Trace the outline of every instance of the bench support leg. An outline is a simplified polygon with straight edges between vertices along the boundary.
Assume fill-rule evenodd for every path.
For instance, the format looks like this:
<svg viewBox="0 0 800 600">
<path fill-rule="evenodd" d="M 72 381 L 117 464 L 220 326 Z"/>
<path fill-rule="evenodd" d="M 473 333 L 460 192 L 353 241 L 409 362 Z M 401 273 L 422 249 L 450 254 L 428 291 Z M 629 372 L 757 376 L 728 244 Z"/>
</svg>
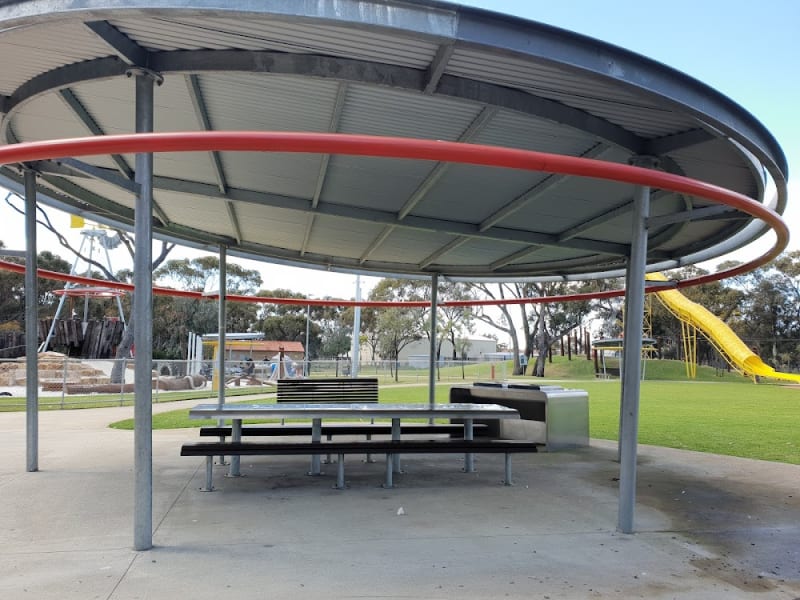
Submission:
<svg viewBox="0 0 800 600">
<path fill-rule="evenodd" d="M 394 487 L 393 484 L 393 462 L 394 464 L 393 454 L 387 452 L 386 457 L 386 479 L 382 487 L 389 489 Z"/>
<path fill-rule="evenodd" d="M 241 477 L 240 468 L 241 456 L 237 455 L 232 455 L 230 458 L 230 463 L 228 477 Z M 241 442 L 242 421 L 239 419 L 234 419 L 232 422 L 232 431 L 231 438 L 232 442 Z"/>
<path fill-rule="evenodd" d="M 343 452 L 338 454 L 337 477 L 337 481 L 334 487 L 336 489 L 345 489 L 346 487 L 345 483 L 344 466 L 344 456 Z"/>
<path fill-rule="evenodd" d="M 225 457 L 226 456 L 223 455 L 219 456 L 219 460 L 218 464 L 222 465 L 226 465 L 227 464 L 225 461 Z M 217 424 L 218 427 L 224 427 L 225 425 L 225 419 L 218 419 Z M 222 436 L 220 440 L 224 442 L 224 436 Z"/>
<path fill-rule="evenodd" d="M 504 485 L 509 486 L 513 486 L 512 473 L 512 462 L 510 453 L 505 453 L 505 476 Z"/>
<path fill-rule="evenodd" d="M 468 418 L 464 420 L 464 440 L 473 440 L 474 438 L 473 420 Z M 464 472 L 470 473 L 475 471 L 474 464 L 474 455 L 471 453 L 465 453 Z"/>
<path fill-rule="evenodd" d="M 312 442 L 321 442 L 321 418 L 312 419 Z M 308 475 L 321 475 L 321 458 L 319 454 L 314 454 L 311 458 L 311 468 Z"/>
<path fill-rule="evenodd" d="M 365 462 L 368 463 L 372 463 L 376 462 L 372 458 L 371 454 L 367 454 L 366 457 Z M 366 437 L 366 441 L 367 439 L 368 441 L 372 439 L 372 435 L 367 433 Z M 370 421 L 374 423 L 374 418 Z"/>
<path fill-rule="evenodd" d="M 209 455 L 210 456 L 206 456 L 206 463 L 205 467 L 206 477 L 206 484 L 204 488 L 200 488 L 200 491 L 207 492 L 211 492 L 215 490 L 212 483 L 213 475 L 213 456 Z"/>
<path fill-rule="evenodd" d="M 396 418 L 393 418 L 391 424 L 391 437 L 393 441 L 399 441 L 401 437 L 400 419 Z M 402 472 L 401 467 L 401 457 L 399 453 L 391 454 L 394 471 L 400 473 Z"/>
</svg>

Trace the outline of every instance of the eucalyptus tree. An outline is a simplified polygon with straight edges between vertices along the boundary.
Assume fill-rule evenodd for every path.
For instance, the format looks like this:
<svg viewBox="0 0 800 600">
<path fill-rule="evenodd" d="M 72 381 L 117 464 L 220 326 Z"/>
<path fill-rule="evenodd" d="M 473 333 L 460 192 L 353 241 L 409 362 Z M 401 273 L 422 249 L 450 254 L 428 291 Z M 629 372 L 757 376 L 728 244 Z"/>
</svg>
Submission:
<svg viewBox="0 0 800 600">
<path fill-rule="evenodd" d="M 772 262 L 756 270 L 728 280 L 729 285 L 738 291 L 739 304 L 731 319 L 731 326 L 751 348 L 774 367 L 796 369 L 800 363 L 800 251 L 792 251 L 781 255 Z"/>
<path fill-rule="evenodd" d="M 591 313 L 594 305 L 591 301 L 570 301 L 568 302 L 556 302 L 499 304 L 491 309 L 479 307 L 474 315 L 476 319 L 506 334 L 511 342 L 515 374 L 522 374 L 519 357 L 523 347 L 520 343 L 519 334 L 523 335 L 524 351 L 526 356 L 536 354 L 537 358 L 532 371 L 535 376 L 543 377 L 545 361 L 550 346 L 573 329 L 580 326 Z M 591 284 L 560 282 L 535 283 L 531 282 L 506 282 L 493 284 L 479 283 L 471 284 L 474 290 L 488 298 L 496 300 L 533 298 L 582 293 L 591 289 Z"/>
<path fill-rule="evenodd" d="M 6 329 L 22 330 L 25 316 L 25 298 L 24 275 L 4 270 L 0 272 L 0 324 L 5 324 Z M 54 314 L 60 298 L 55 294 L 57 290 L 63 289 L 65 283 L 49 279 L 40 279 L 38 285 L 38 313 L 40 317 Z M 70 264 L 66 261 L 49 251 L 42 251 L 37 256 L 38 268 L 63 273 L 70 273 Z M 3 257 L 9 262 L 24 264 L 22 259 L 10 257 Z M 0 240 L 0 249 L 6 247 Z"/>
<path fill-rule="evenodd" d="M 546 357 L 552 344 L 573 330 L 582 326 L 585 320 L 593 311 L 595 304 L 589 300 L 575 300 L 571 301 L 547 302 L 530 304 L 529 316 L 534 322 L 533 330 L 526 330 L 530 346 L 536 346 L 536 359 L 532 371 L 533 376 L 544 377 Z M 576 295 L 592 291 L 593 283 L 563 282 L 547 282 L 545 283 L 526 283 L 524 288 L 527 295 L 542 298 L 556 296 Z"/>
<path fill-rule="evenodd" d="M 399 307 L 382 308 L 377 311 L 375 327 L 379 350 L 382 356 L 394 362 L 394 377 L 398 380 L 399 358 L 400 352 L 411 343 L 420 339 L 425 335 L 423 331 L 427 309 L 423 308 L 397 306 Z M 388 278 L 380 281 L 370 292 L 369 299 L 375 301 L 396 302 L 424 300 L 421 281 Z"/>
<path fill-rule="evenodd" d="M 183 358 L 185 354 L 189 331 L 199 334 L 218 332 L 218 302 L 210 300 L 167 296 L 155 296 L 154 300 L 153 321 L 153 347 L 154 355 L 171 358 Z M 192 259 L 187 258 L 170 260 L 154 272 L 154 281 L 159 285 L 190 291 L 213 291 L 219 287 L 219 258 L 215 256 L 204 256 Z M 262 281 L 260 273 L 255 270 L 249 270 L 235 263 L 226 263 L 227 280 L 226 294 L 251 295 L 256 293 Z M 251 303 L 229 302 L 226 309 L 226 332 L 250 331 L 256 323 L 258 307 Z"/>
<path fill-rule="evenodd" d="M 511 342 L 515 374 L 521 373 L 519 358 L 521 348 L 519 338 L 520 329 L 524 331 L 524 341 L 530 339 L 528 319 L 524 304 L 514 305 L 500 303 L 491 307 L 481 306 L 476 307 L 473 314 L 475 319 L 505 334 Z M 477 296 L 493 300 L 501 300 L 525 297 L 526 292 L 523 284 L 516 282 L 506 282 L 502 283 L 470 283 L 470 287 Z M 526 356 L 530 351 L 526 346 Z"/>
<path fill-rule="evenodd" d="M 306 336 L 308 332 L 308 347 L 304 349 L 308 358 L 318 358 L 320 354 L 321 342 L 321 328 L 317 318 L 319 311 L 319 307 L 300 304 L 265 303 L 260 305 L 255 330 L 263 333 L 266 339 L 280 341 L 298 341 L 306 345 Z M 300 300 L 307 299 L 307 295 L 280 288 L 269 290 L 261 290 L 256 295 L 261 297 L 295 299 Z"/>
</svg>

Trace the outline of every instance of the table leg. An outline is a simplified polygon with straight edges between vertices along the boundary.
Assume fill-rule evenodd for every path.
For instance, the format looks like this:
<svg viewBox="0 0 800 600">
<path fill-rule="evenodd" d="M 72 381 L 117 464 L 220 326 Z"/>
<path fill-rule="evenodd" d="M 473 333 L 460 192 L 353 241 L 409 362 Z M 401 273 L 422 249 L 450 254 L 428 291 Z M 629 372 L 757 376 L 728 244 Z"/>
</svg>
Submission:
<svg viewBox="0 0 800 600">
<path fill-rule="evenodd" d="M 312 421 L 312 442 L 321 442 L 321 418 L 314 418 Z M 321 475 L 321 461 L 319 453 L 311 456 L 311 469 L 308 475 Z"/>
<path fill-rule="evenodd" d="M 464 436 L 465 440 L 473 440 L 473 419 L 469 418 L 465 418 L 464 423 Z M 474 455 L 471 453 L 465 453 L 465 461 L 464 472 L 474 472 Z"/>
<path fill-rule="evenodd" d="M 336 489 L 345 489 L 344 461 L 344 456 L 343 452 L 338 454 L 337 477 L 337 483 L 333 487 Z"/>
<path fill-rule="evenodd" d="M 393 441 L 398 441 L 401 439 L 400 420 L 399 418 L 392 418 L 391 423 L 391 435 Z M 399 453 L 393 453 L 392 456 L 393 468 L 395 472 L 401 473 L 401 458 Z"/>
<path fill-rule="evenodd" d="M 241 455 L 232 455 L 230 458 L 230 463 L 228 477 L 241 477 L 240 468 Z M 232 419 L 232 431 L 231 442 L 236 443 L 241 442 L 242 423 L 242 419 Z"/>
<path fill-rule="evenodd" d="M 205 492 L 210 492 L 214 491 L 213 482 L 213 456 L 206 456 L 206 484 L 204 488 L 200 488 L 200 491 Z"/>
<path fill-rule="evenodd" d="M 223 455 L 219 456 L 219 462 L 218 464 L 222 465 L 226 465 L 225 457 L 226 456 Z M 224 427 L 225 425 L 225 419 L 220 418 L 217 422 L 217 426 L 220 427 Z M 224 438 L 220 438 L 220 441 L 224 442 Z"/>
<path fill-rule="evenodd" d="M 387 452 L 386 459 L 386 469 L 385 482 L 382 487 L 387 488 L 393 488 L 393 466 L 392 468 L 393 460 L 393 454 Z"/>
</svg>

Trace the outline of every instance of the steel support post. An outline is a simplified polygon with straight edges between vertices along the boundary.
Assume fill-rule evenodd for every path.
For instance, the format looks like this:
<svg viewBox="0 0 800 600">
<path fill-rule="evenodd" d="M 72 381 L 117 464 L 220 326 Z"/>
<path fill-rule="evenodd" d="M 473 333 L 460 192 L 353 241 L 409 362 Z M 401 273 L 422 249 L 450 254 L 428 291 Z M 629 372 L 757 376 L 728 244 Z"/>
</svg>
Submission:
<svg viewBox="0 0 800 600">
<path fill-rule="evenodd" d="M 618 528 L 622 533 L 632 533 L 636 492 L 636 470 L 639 404 L 645 279 L 648 241 L 646 225 L 650 208 L 650 187 L 638 186 L 635 190 L 630 256 L 627 261 L 625 307 L 620 428 L 620 470 Z M 637 161 L 642 166 L 654 166 L 652 161 L 643 157 Z"/>
<path fill-rule="evenodd" d="M 135 465 L 134 550 L 146 550 L 152 548 L 152 310 L 153 306 L 152 275 L 153 153 L 137 153 L 135 158 L 137 193 L 135 203 L 135 236 L 133 321 L 134 325 L 135 367 L 134 385 L 135 403 L 134 407 L 135 429 L 134 435 Z M 136 97 L 135 114 L 137 134 L 152 132 L 154 127 L 154 85 L 156 77 L 153 73 L 138 71 L 132 73 L 135 77 Z"/>
<path fill-rule="evenodd" d="M 219 290 L 218 313 L 218 362 L 217 366 L 219 375 L 218 384 L 218 403 L 221 408 L 225 403 L 225 381 L 226 377 L 225 368 L 226 336 L 225 337 L 226 325 L 226 302 L 227 268 L 226 264 L 227 258 L 227 247 L 222 244 L 219 248 L 219 277 L 218 286 Z M 219 423 L 220 427 L 224 425 L 224 419 L 220 419 Z"/>
<path fill-rule="evenodd" d="M 361 307 L 357 305 L 354 309 L 353 329 L 351 370 L 350 369 L 352 379 L 359 377 L 360 363 L 360 335 L 361 313 Z M 356 301 L 361 301 L 361 296 L 360 275 L 356 275 L 356 293 L 355 297 Z"/>
<path fill-rule="evenodd" d="M 226 347 L 226 317 L 227 261 L 227 246 L 219 245 L 219 274 L 218 287 L 219 291 L 218 310 L 218 363 L 217 368 L 218 374 L 218 404 L 220 408 L 225 405 L 226 381 L 225 359 Z M 229 475 L 238 474 L 240 457 L 232 455 Z M 218 421 L 218 427 L 225 427 L 225 419 L 221 417 Z M 219 456 L 219 464 L 225 465 L 225 456 Z M 236 461 L 236 465 L 234 469 L 234 461 Z"/>
<path fill-rule="evenodd" d="M 435 403 L 435 391 L 436 375 L 435 371 L 436 359 L 437 323 L 438 295 L 438 287 L 439 277 L 438 273 L 433 273 L 431 280 L 431 310 L 430 333 L 429 368 L 429 379 L 428 386 L 429 404 L 432 408 Z M 432 416 L 428 422 L 433 423 L 435 420 Z"/>
<path fill-rule="evenodd" d="M 38 426 L 38 300 L 36 214 L 36 189 L 35 172 L 26 169 L 24 173 L 25 199 L 25 223 L 26 243 L 24 287 L 25 299 L 25 339 L 26 361 L 26 429 L 27 461 L 26 468 L 28 472 L 38 471 L 38 449 L 39 445 Z"/>
</svg>

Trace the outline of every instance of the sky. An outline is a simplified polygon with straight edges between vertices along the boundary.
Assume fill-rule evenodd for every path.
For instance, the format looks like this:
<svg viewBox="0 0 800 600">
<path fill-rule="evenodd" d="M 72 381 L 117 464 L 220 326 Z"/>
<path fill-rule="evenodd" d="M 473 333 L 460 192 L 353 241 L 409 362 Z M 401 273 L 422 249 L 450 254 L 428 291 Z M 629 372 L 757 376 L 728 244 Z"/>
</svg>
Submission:
<svg viewBox="0 0 800 600">
<path fill-rule="evenodd" d="M 462 4 L 537 21 L 574 31 L 631 50 L 683 72 L 709 85 L 741 105 L 765 125 L 776 138 L 787 156 L 790 176 L 789 201 L 784 217 L 792 232 L 789 249 L 800 249 L 800 118 L 796 113 L 800 106 L 800 2 L 796 0 L 763 0 L 756 2 L 741 0 L 673 0 L 661 3 L 643 2 L 639 0 L 561 0 L 461 0 Z M 286 288 L 315 297 L 355 298 L 356 276 L 313 270 L 306 270 L 241 260 L 232 257 L 228 260 L 261 270 L 264 289 Z M 24 249 L 24 219 L 0 200 L 0 221 L 4 224 L 0 237 L 9 249 Z M 756 257 L 772 246 L 770 235 L 730 257 L 740 260 Z M 47 209 L 56 224 L 77 246 L 80 242 L 80 229 L 69 230 L 68 217 Z M 72 257 L 58 246 L 52 234 L 42 231 L 38 234 L 38 248 L 52 250 L 71 262 Z M 122 251 L 111 253 L 114 270 L 130 266 L 130 261 Z M 362 298 L 377 282 L 378 278 L 361 276 Z M 169 257 L 198 256 L 199 252 L 177 248 Z M 700 266 L 713 269 L 714 264 Z"/>
</svg>

